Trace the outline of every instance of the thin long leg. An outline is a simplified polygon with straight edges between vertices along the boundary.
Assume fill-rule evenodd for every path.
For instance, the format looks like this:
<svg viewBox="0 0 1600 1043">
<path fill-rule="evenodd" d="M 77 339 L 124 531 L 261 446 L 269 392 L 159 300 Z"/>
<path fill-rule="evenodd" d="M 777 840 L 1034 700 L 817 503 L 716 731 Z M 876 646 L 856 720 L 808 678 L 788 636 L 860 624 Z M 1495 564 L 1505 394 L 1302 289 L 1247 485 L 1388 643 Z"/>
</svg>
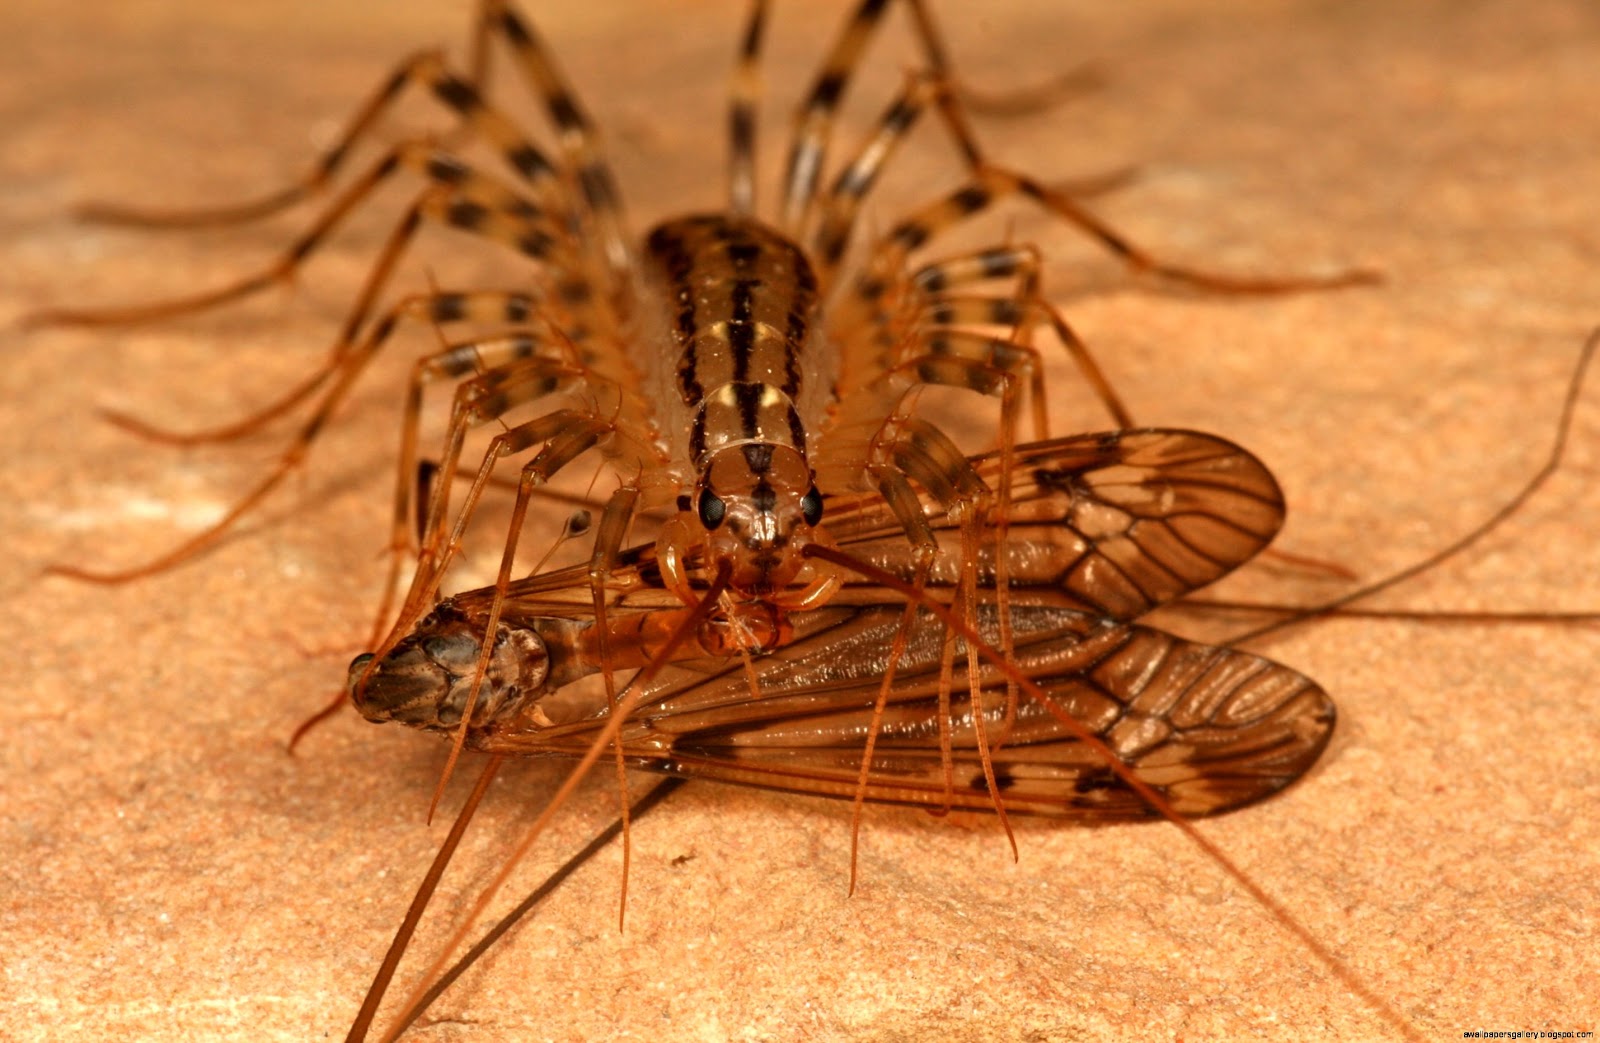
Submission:
<svg viewBox="0 0 1600 1043">
<path fill-rule="evenodd" d="M 366 335 L 376 350 L 384 344 L 403 320 L 441 324 L 465 321 L 524 322 L 541 298 L 525 292 L 481 291 L 436 292 L 406 296 L 381 316 Z M 340 343 L 304 381 L 272 403 L 241 419 L 216 428 L 179 433 L 118 411 L 101 410 L 102 418 L 141 438 L 165 444 L 185 447 L 226 442 L 249 436 L 306 401 L 337 370 L 351 346 Z"/>
<path fill-rule="evenodd" d="M 507 160 L 530 180 L 550 181 L 556 174 L 551 164 L 496 112 L 488 109 L 474 85 L 447 72 L 441 52 L 429 49 L 406 58 L 358 110 L 339 137 L 300 181 L 258 200 L 229 206 L 185 211 L 146 209 L 110 204 L 91 204 L 80 209 L 81 216 L 94 221 L 149 227 L 193 227 L 240 223 L 268 216 L 313 196 L 329 185 L 356 145 L 371 134 L 383 113 L 394 105 L 408 85 L 426 85 L 438 98 L 500 147 Z"/>
<path fill-rule="evenodd" d="M 275 467 L 218 522 L 165 555 L 134 569 L 100 572 L 62 565 L 50 566 L 49 572 L 92 582 L 120 583 L 157 573 L 178 564 L 214 545 L 237 521 L 257 505 L 301 463 L 320 430 L 351 387 L 379 345 L 370 338 L 362 341 L 356 355 L 340 361 L 338 378 Z M 436 187 L 427 191 L 403 216 L 375 264 L 345 327 L 347 334 L 359 329 L 424 216 L 477 231 L 486 237 L 536 250 L 543 249 L 544 237 L 502 214 L 473 207 L 464 211 L 457 200 Z"/>
<path fill-rule="evenodd" d="M 617 182 L 605 154 L 600 135 L 531 23 L 519 17 L 514 9 L 503 0 L 484 0 L 482 12 L 483 37 L 497 30 L 507 44 L 527 85 L 542 101 L 558 135 L 559 143 L 569 168 L 583 196 L 587 215 L 592 218 L 615 285 L 624 284 L 631 269 L 631 252 Z M 484 48 L 481 59 L 486 65 L 488 51 Z"/>
<path fill-rule="evenodd" d="M 786 168 L 779 226 L 796 235 L 804 227 L 821 173 L 836 111 L 865 47 L 878 24 L 888 0 L 863 0 L 826 57 L 806 98 L 797 110 L 794 120 L 793 139 Z"/>
<path fill-rule="evenodd" d="M 1087 211 L 1066 192 L 992 165 L 985 160 L 954 90 L 950 89 L 949 63 L 943 41 L 923 0 L 909 0 L 917 37 L 928 63 L 928 71 L 912 81 L 881 118 L 879 128 L 823 200 L 824 218 L 815 239 L 825 281 L 848 247 L 856 209 L 898 140 L 907 132 L 929 99 L 936 101 L 942 118 L 972 176 L 972 183 L 946 200 L 942 212 L 937 205 L 898 227 L 925 221 L 934 226 L 951 223 L 986 206 L 991 197 L 1023 193 L 1097 240 L 1139 270 L 1222 293 L 1278 293 L 1366 284 L 1378 281 L 1377 273 L 1356 269 L 1327 277 L 1271 278 L 1226 275 L 1169 263 L 1135 245 Z M 782 213 L 783 227 L 800 235 L 814 202 L 837 107 L 888 0 L 864 0 L 840 35 L 797 114 Z"/>
<path fill-rule="evenodd" d="M 1276 294 L 1374 284 L 1381 279 L 1377 273 L 1359 268 L 1321 277 L 1260 277 L 1217 273 L 1169 262 L 1128 240 L 1063 192 L 1025 175 L 985 163 L 976 168 L 972 181 L 897 223 L 875 243 L 853 292 L 869 299 L 884 290 L 884 279 L 904 265 L 905 258 L 945 230 L 1009 197 L 1027 198 L 1085 234 L 1136 270 L 1209 291 L 1234 294 Z"/>
<path fill-rule="evenodd" d="M 380 117 L 395 104 L 408 86 L 420 84 L 460 117 L 464 128 L 490 142 L 513 169 L 541 191 L 560 199 L 565 191 L 556 168 L 526 136 L 481 94 L 488 71 L 489 38 L 495 34 L 504 39 L 529 87 L 542 99 L 599 238 L 613 278 L 625 275 L 630 262 L 617 185 L 596 131 L 532 26 L 501 0 L 483 0 L 473 36 L 473 76 L 466 80 L 449 71 L 440 51 L 426 50 L 404 60 L 355 114 L 335 142 L 301 180 L 262 199 L 238 205 L 184 212 L 142 209 L 102 204 L 85 207 L 82 214 L 90 219 L 125 224 L 174 227 L 239 223 L 276 213 L 327 188 L 356 145 L 371 135 Z"/>
<path fill-rule="evenodd" d="M 781 227 L 798 234 L 804 227 L 826 159 L 826 153 L 836 112 L 863 53 L 879 23 L 889 0 L 863 0 L 830 49 L 808 94 L 796 112 L 793 139 L 786 172 Z M 928 79 L 945 86 L 953 81 L 943 39 L 922 0 L 909 0 L 915 37 L 927 63 Z M 982 160 L 976 139 L 952 90 L 941 89 L 936 96 L 941 113 L 967 166 L 976 168 Z"/>
<path fill-rule="evenodd" d="M 874 132 L 862 145 L 853 159 L 842 169 L 821 201 L 821 218 L 812 239 L 812 250 L 818 269 L 818 280 L 824 286 L 830 285 L 849 244 L 861 203 L 896 150 L 914 125 L 929 101 L 942 91 L 940 84 L 924 75 L 912 74 L 881 116 Z"/>
<path fill-rule="evenodd" d="M 860 148 L 854 160 L 841 171 L 823 202 L 822 218 L 813 239 L 813 252 L 818 260 L 820 282 L 828 285 L 849 244 L 860 202 L 870 190 L 876 178 L 930 99 L 945 94 L 944 85 L 924 76 L 913 76 L 881 117 L 876 131 Z M 1020 344 L 1038 318 L 1052 325 L 1119 427 L 1131 427 L 1129 416 L 1085 346 L 1058 311 L 1051 308 L 1038 291 L 1039 265 L 1036 250 L 1029 259 L 992 252 L 981 255 L 979 265 L 967 271 L 948 273 L 920 269 L 910 284 L 920 290 L 941 289 L 953 277 L 979 280 L 1015 274 L 1024 284 L 1010 301 L 1019 308 L 1031 307 L 1039 313 L 1037 318 L 1009 318 L 1003 314 L 1006 301 L 997 301 L 995 323 L 1011 326 Z M 853 328 L 850 320 L 867 316 L 863 329 L 875 330 L 877 364 L 861 356 L 860 349 L 843 351 L 845 369 L 873 374 L 888 366 L 887 354 L 906 341 L 903 330 L 892 327 L 884 308 L 871 306 L 877 302 L 847 296 L 839 306 L 851 315 L 841 317 L 831 325 L 839 332 Z M 1043 408 L 1043 395 L 1035 394 L 1035 409 Z M 856 335 L 844 335 L 844 340 L 855 340 Z M 850 386 L 850 377 L 845 375 L 844 386 Z"/>
<path fill-rule="evenodd" d="M 504 759 L 502 754 L 490 758 L 420 885 L 372 983 L 347 1037 L 347 1042 L 364 1040 L 388 986 L 411 939 L 457 847 Z"/>
<path fill-rule="evenodd" d="M 344 193 L 274 261 L 257 272 L 220 287 L 191 296 L 131 306 L 89 309 L 46 309 L 24 317 L 27 325 L 110 326 L 169 319 L 230 303 L 291 280 L 296 272 L 355 208 L 398 169 L 410 169 L 422 175 L 432 186 L 422 197 L 450 201 L 434 205 L 431 214 L 444 223 L 503 241 L 533 259 L 546 260 L 556 252 L 563 221 L 494 178 L 472 169 L 452 155 L 424 143 L 405 143 L 390 150 Z M 337 343 L 349 343 L 365 314 L 356 308 L 340 333 Z"/>
<path fill-rule="evenodd" d="M 756 151 L 759 102 L 762 94 L 759 60 L 769 9 L 768 0 L 753 0 L 731 80 L 728 120 L 729 146 L 729 208 L 735 214 L 752 215 L 756 208 Z"/>
<path fill-rule="evenodd" d="M 418 444 L 425 385 L 442 380 L 460 380 L 454 414 L 478 424 L 532 396 L 584 381 L 585 374 L 564 338 L 525 330 L 446 344 L 440 351 L 418 359 L 413 365 L 405 396 L 388 551 L 390 568 L 369 648 L 388 630 L 389 618 L 406 558 L 427 539 L 436 482 L 430 477 L 428 490 L 413 495 L 412 474 L 419 471 Z M 515 322 L 528 318 L 522 306 L 527 295 L 482 293 L 465 296 L 479 319 L 486 319 L 496 313 Z M 500 373 L 508 369 L 521 373 L 517 395 L 506 393 L 512 379 Z M 499 389 L 491 392 L 485 385 L 499 378 Z M 413 543 L 412 528 L 421 530 Z M 440 462 L 454 468 L 454 460 Z M 535 367 L 542 373 L 526 372 Z M 476 380 L 462 379 L 475 374 Z"/>
<path fill-rule="evenodd" d="M 1041 326 L 1050 326 L 1071 355 L 1098 398 L 1104 403 L 1116 427 L 1126 429 L 1135 426 L 1131 416 L 1099 368 L 1085 344 L 1058 309 L 1039 297 L 1035 288 L 1028 288 L 1022 299 L 979 296 L 938 295 L 929 299 L 919 316 L 927 321 L 930 336 L 935 336 L 960 324 L 991 325 L 1008 328 L 1016 348 L 1036 354 L 1036 350 L 1020 339 L 1027 332 Z M 1036 438 L 1049 438 L 1048 424 L 1041 412 L 1036 418 Z M 1034 396 L 1037 406 L 1043 406 L 1043 386 L 1035 380 Z M 1035 365 L 1034 374 L 1042 378 L 1039 367 Z"/>
<path fill-rule="evenodd" d="M 578 869 L 624 832 L 627 824 L 636 822 L 688 780 L 670 776 L 661 780 L 580 850 L 554 871 L 513 909 L 498 921 L 465 953 L 428 987 L 389 1030 L 389 1035 L 396 1036 L 410 1028 L 435 1000 L 509 931 Z"/>
</svg>

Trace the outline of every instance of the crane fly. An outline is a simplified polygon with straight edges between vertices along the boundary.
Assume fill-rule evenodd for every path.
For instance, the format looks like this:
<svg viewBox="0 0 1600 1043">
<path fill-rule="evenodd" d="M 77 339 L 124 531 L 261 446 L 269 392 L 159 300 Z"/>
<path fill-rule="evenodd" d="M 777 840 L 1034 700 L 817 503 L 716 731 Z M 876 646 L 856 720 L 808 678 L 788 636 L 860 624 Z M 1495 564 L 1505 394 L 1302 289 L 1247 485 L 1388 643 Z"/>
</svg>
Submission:
<svg viewBox="0 0 1600 1043">
<path fill-rule="evenodd" d="M 567 686 L 598 669 L 571 591 L 583 584 L 571 569 L 515 583 L 493 641 L 492 678 L 470 729 L 470 746 L 500 755 L 595 756 L 607 741 L 620 745 L 632 765 L 683 778 L 704 778 L 862 801 L 983 810 L 1001 802 L 1014 810 L 1092 820 L 1223 812 L 1276 792 L 1313 764 L 1333 730 L 1334 705 L 1320 688 L 1297 672 L 1247 652 L 1193 643 L 1117 617 L 1140 614 L 1193 588 L 1171 583 L 1170 549 L 1208 528 L 1207 554 L 1189 559 L 1188 583 L 1206 584 L 1265 547 L 1282 521 L 1282 500 L 1269 473 L 1235 446 L 1190 432 L 1143 431 L 1019 447 L 1013 500 L 1022 521 L 1008 540 L 986 543 L 986 572 L 1003 545 L 1015 559 L 1009 654 L 988 658 L 963 710 L 949 703 L 948 645 L 940 628 L 915 628 L 908 644 L 899 607 L 882 604 L 886 589 L 858 583 L 831 606 L 803 615 L 789 644 L 756 660 L 749 677 L 723 653 L 652 669 L 621 707 Z M 490 589 L 450 597 L 370 671 L 366 655 L 351 665 L 355 703 L 370 719 L 444 731 L 456 727 L 469 707 L 463 691 L 478 669 Z M 1289 622 L 1341 611 L 1459 555 L 1519 512 L 1559 469 L 1587 369 L 1600 339 L 1600 330 L 1586 342 L 1571 379 L 1548 459 L 1515 495 L 1465 535 L 1410 567 L 1290 617 Z M 624 827 L 624 817 L 560 868 L 447 971 L 441 968 L 533 839 L 530 834 L 410 997 L 387 1039 L 402 1031 L 545 895 Z M 840 519 L 847 551 L 890 567 L 881 577 L 904 593 L 913 567 L 904 544 L 860 506 Z M 635 640 L 670 601 L 643 546 L 616 571 L 616 623 L 636 615 Z M 423 885 L 350 1037 L 362 1038 L 421 912 L 482 793 L 481 783 Z M 1409 1025 L 1336 962 L 1270 899 L 1245 885 L 1401 1033 L 1414 1035 Z M 1451 621 L 1594 621 L 1594 613 L 1379 613 Z M 973 641 L 995 640 L 998 609 L 992 599 L 978 607 Z M 1129 585 L 1120 596 L 1086 580 L 1113 559 Z M 1123 511 L 1125 525 L 1090 538 L 1074 520 Z M 956 569 L 947 566 L 921 594 L 953 589 Z M 1136 791 L 1128 769 L 1160 791 L 1159 803 Z M 1253 504 L 1258 529 L 1240 528 L 1241 501 Z M 663 784 L 634 806 L 638 814 L 671 790 Z M 1159 576 L 1163 593 L 1128 598 Z M 1014 706 L 1009 689 L 1028 683 L 1029 700 Z M 1282 619 L 1245 636 L 1259 636 L 1285 624 Z M 993 472 L 991 458 L 973 461 L 980 472 Z M 987 717 L 992 741 L 972 724 Z M 959 625 L 958 617 L 940 612 L 943 626 Z M 686 639 L 682 654 L 706 651 Z"/>
<path fill-rule="evenodd" d="M 1091 821 L 1207 815 L 1240 807 L 1282 789 L 1314 763 L 1333 730 L 1334 705 L 1314 681 L 1250 652 L 1195 644 L 1131 620 L 1220 577 L 1266 547 L 1281 524 L 1284 503 L 1270 473 L 1244 451 L 1212 435 L 1144 429 L 1055 440 L 972 461 L 978 474 L 1010 481 L 1011 524 L 973 549 L 950 514 L 930 504 L 928 525 L 937 538 L 956 536 L 932 567 L 918 564 L 889 507 L 877 502 L 835 512 L 839 554 L 859 576 L 824 607 L 797 614 L 782 647 L 745 663 L 700 633 L 694 611 L 671 607 L 652 545 L 637 549 L 615 568 L 604 638 L 584 596 L 585 569 L 568 569 L 448 598 L 411 633 L 380 656 L 359 656 L 349 669 L 352 698 L 368 719 L 464 733 L 467 747 L 499 756 L 558 755 L 581 760 L 502 873 L 506 873 L 602 751 L 614 747 L 628 764 L 664 773 L 856 800 L 909 805 L 1056 815 Z M 351 1033 L 363 1037 L 416 920 L 409 916 Z M 644 668 L 618 699 L 579 683 L 584 675 L 633 666 Z M 951 696 L 956 632 L 975 661 L 964 696 Z M 976 562 L 979 585 L 963 587 L 963 555 Z M 1007 605 L 1001 606 L 994 575 L 1007 575 Z M 430 993 L 407 1004 L 407 1025 Z M 979 603 L 949 610 L 975 592 Z M 1355 989 L 1391 1014 L 1358 982 Z"/>
</svg>

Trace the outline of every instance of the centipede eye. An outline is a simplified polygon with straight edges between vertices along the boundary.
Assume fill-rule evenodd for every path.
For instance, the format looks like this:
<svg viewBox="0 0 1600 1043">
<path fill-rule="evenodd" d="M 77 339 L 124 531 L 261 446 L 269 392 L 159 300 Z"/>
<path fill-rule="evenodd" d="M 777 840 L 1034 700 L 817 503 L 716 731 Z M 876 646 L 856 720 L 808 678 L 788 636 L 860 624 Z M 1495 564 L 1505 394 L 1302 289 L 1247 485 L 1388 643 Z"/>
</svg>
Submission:
<svg viewBox="0 0 1600 1043">
<path fill-rule="evenodd" d="M 800 510 L 807 525 L 815 527 L 820 521 L 823 513 L 823 500 L 819 491 L 813 486 L 800 501 Z"/>
<path fill-rule="evenodd" d="M 703 526 L 708 530 L 715 530 L 722 522 L 726 513 L 726 506 L 723 500 L 708 489 L 704 489 L 700 495 L 698 505 L 698 516 Z"/>
</svg>

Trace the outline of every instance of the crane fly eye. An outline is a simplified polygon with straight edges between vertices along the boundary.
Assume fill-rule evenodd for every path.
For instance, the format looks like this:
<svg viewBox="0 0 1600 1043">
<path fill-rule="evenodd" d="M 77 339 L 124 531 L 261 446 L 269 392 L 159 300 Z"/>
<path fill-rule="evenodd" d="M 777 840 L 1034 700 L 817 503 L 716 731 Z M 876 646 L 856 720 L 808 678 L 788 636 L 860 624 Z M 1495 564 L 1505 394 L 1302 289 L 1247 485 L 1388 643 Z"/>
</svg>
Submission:
<svg viewBox="0 0 1600 1043">
<path fill-rule="evenodd" d="M 823 500 L 818 490 L 813 486 L 801 500 L 800 505 L 801 513 L 807 525 L 815 527 L 820 521 L 823 513 Z"/>
<path fill-rule="evenodd" d="M 725 518 L 726 508 L 724 501 L 708 489 L 701 492 L 698 504 L 698 517 L 704 527 L 708 530 L 715 530 Z"/>
</svg>

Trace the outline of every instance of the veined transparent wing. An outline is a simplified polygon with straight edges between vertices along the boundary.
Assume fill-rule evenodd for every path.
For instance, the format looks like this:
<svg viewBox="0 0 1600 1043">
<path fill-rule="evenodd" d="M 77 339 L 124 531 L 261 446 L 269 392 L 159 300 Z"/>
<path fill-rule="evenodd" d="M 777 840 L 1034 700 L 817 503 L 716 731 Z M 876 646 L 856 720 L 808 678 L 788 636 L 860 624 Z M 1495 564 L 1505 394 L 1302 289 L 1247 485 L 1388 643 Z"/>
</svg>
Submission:
<svg viewBox="0 0 1600 1043">
<path fill-rule="evenodd" d="M 1129 620 L 1218 579 L 1266 547 L 1280 528 L 1285 511 L 1281 492 L 1268 470 L 1246 450 L 1216 436 L 1181 430 L 1150 429 L 1064 437 L 1015 447 L 1008 476 L 997 453 L 972 459 L 976 472 L 994 491 L 1006 480 L 1010 496 L 1004 540 L 988 532 L 978 546 L 977 587 L 992 591 L 1000 580 L 997 555 L 1005 554 L 1007 587 L 1012 603 L 1057 605 L 1112 619 Z M 909 581 L 914 571 L 912 552 L 902 528 L 880 496 L 830 497 L 823 515 L 841 551 Z M 511 583 L 506 618 L 592 613 L 592 602 L 585 568 L 556 570 Z M 627 551 L 609 583 L 616 606 L 665 607 L 682 603 L 661 587 L 652 545 Z M 933 591 L 957 584 L 963 564 L 959 525 L 926 496 L 923 504 L 941 547 L 926 580 Z M 848 581 L 833 604 L 876 604 L 900 600 L 873 583 Z M 458 594 L 453 601 L 468 615 L 491 591 Z"/>
<path fill-rule="evenodd" d="M 1182 814 L 1196 816 L 1229 810 L 1274 794 L 1303 773 L 1319 756 L 1335 724 L 1334 704 L 1314 682 L 1279 664 L 1247 652 L 1198 644 L 1141 625 L 1107 622 L 1067 609 L 1031 606 L 1012 609 L 1014 667 L 1045 690 L 1049 704 L 1024 695 L 1006 722 L 1007 680 L 991 663 L 983 665 L 975 704 L 959 679 L 948 711 L 953 777 L 947 783 L 941 750 L 939 689 L 944 639 L 938 626 L 917 625 L 898 663 L 867 774 L 866 799 L 886 803 L 992 809 L 972 714 L 983 713 L 996 783 L 1007 811 L 1102 819 L 1146 818 L 1155 812 L 1109 769 L 1102 754 L 1084 744 L 1059 719 L 1068 713 L 1101 739 Z M 716 658 L 673 664 L 648 683 L 641 704 L 621 726 L 624 755 L 632 765 L 666 773 L 841 798 L 854 797 L 873 713 L 903 610 L 892 605 L 825 609 L 803 616 L 804 631 L 784 647 L 753 661 L 754 682 L 738 659 Z M 469 745 L 495 753 L 582 755 L 605 724 L 604 694 L 578 685 L 554 692 L 536 708 L 469 733 Z M 996 633 L 997 611 L 984 605 L 977 614 L 984 633 Z"/>
</svg>

